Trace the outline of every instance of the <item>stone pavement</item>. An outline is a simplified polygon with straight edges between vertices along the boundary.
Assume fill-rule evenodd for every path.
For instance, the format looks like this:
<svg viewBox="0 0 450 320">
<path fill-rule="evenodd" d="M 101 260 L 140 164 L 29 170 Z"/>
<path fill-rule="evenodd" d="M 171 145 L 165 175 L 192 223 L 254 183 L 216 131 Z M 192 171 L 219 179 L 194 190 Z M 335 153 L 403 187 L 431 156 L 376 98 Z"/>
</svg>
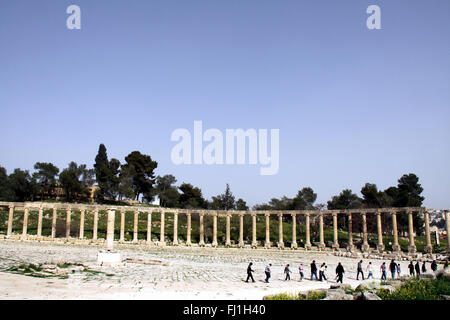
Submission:
<svg viewBox="0 0 450 320">
<path fill-rule="evenodd" d="M 218 248 L 141 246 L 126 244 L 116 245 L 115 249 L 121 252 L 123 259 L 159 260 L 165 264 L 146 264 L 125 262 L 123 266 L 99 266 L 96 262 L 98 252 L 103 246 L 38 242 L 16 241 L 0 240 L 0 287 L 0 298 L 31 299 L 218 299 L 259 299 L 268 294 L 291 291 L 305 291 L 318 288 L 327 288 L 334 282 L 335 270 L 338 260 L 342 263 L 346 271 L 344 282 L 354 287 L 362 282 L 356 280 L 356 266 L 358 259 L 334 256 L 331 252 L 309 252 L 293 250 L 263 249 Z M 44 278 L 37 278 L 5 272 L 5 269 L 22 263 L 45 264 L 67 263 L 72 264 L 83 264 L 91 270 L 101 272 L 74 272 L 68 274 L 68 279 Z M 299 282 L 298 264 L 303 262 L 306 279 L 310 276 L 310 263 L 314 258 L 318 264 L 326 262 L 328 266 L 328 281 L 322 282 L 306 280 Z M 252 260 L 256 283 L 245 283 L 247 265 Z M 264 266 L 272 262 L 272 277 L 269 284 L 264 283 Z M 370 260 L 374 266 L 374 275 L 378 282 L 380 278 L 379 267 L 383 260 Z M 288 262 L 292 271 L 291 281 L 284 281 L 283 268 Z M 401 261 L 403 274 L 407 273 L 407 261 Z M 369 260 L 364 258 L 364 269 Z"/>
</svg>

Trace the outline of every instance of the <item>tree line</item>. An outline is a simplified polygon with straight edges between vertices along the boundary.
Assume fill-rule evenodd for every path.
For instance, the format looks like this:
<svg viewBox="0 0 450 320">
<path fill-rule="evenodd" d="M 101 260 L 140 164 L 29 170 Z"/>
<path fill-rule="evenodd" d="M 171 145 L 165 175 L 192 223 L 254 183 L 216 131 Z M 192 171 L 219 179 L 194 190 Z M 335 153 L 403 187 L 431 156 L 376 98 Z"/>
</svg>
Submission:
<svg viewBox="0 0 450 320">
<path fill-rule="evenodd" d="M 201 189 L 185 182 L 177 186 L 177 180 L 172 174 L 154 176 L 158 163 L 149 156 L 135 150 L 127 155 L 123 164 L 116 158 L 109 159 L 105 145 L 100 143 L 93 167 L 89 169 L 86 164 L 69 163 L 68 167 L 60 171 L 53 163 L 37 162 L 34 166 L 34 171 L 31 175 L 28 170 L 15 169 L 9 176 L 6 169 L 0 166 L 0 201 L 36 201 L 55 200 L 58 195 L 55 191 L 58 187 L 63 190 L 62 196 L 69 202 L 84 202 L 89 200 L 92 185 L 97 185 L 94 198 L 97 203 L 120 203 L 126 200 L 139 200 L 145 203 L 152 203 L 157 196 L 162 207 L 196 209 L 239 210 L 250 210 L 245 201 L 241 198 L 236 200 L 227 183 L 224 193 L 213 197 L 209 200 L 205 199 Z M 333 197 L 325 204 L 316 204 L 317 195 L 311 187 L 304 187 L 293 197 L 273 198 L 267 203 L 253 205 L 253 210 L 297 210 L 350 209 L 393 207 L 421 207 L 424 198 L 421 194 L 423 189 L 419 183 L 419 179 L 414 173 L 402 175 L 396 186 L 392 186 L 384 190 L 378 190 L 376 184 L 366 183 L 361 190 L 362 198 L 347 188 Z M 407 214 L 398 214 L 399 232 L 406 232 L 408 224 Z M 374 215 L 367 215 L 368 232 L 376 232 L 376 221 Z M 418 232 L 422 233 L 423 221 L 419 214 L 414 213 L 414 224 Z M 340 228 L 346 228 L 348 222 L 346 216 L 340 214 L 338 223 Z M 354 215 L 353 220 L 355 231 L 361 228 L 360 215 Z M 383 227 L 389 229 L 391 225 L 389 218 L 386 214 L 383 218 Z M 291 218 L 286 216 L 286 221 Z"/>
</svg>

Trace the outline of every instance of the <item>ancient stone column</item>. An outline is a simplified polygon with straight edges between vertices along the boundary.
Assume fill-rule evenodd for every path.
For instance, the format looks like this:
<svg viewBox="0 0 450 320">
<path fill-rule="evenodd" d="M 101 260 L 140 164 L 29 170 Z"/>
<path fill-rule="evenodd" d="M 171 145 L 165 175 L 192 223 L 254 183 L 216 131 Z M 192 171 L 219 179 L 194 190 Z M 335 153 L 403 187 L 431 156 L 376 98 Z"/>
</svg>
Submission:
<svg viewBox="0 0 450 320">
<path fill-rule="evenodd" d="M 338 216 L 336 212 L 334 212 L 332 213 L 333 221 L 333 243 L 332 247 L 334 250 L 338 250 L 339 249 L 338 232 Z"/>
<path fill-rule="evenodd" d="M 199 246 L 205 246 L 204 235 L 204 215 L 203 213 L 199 213 Z"/>
<path fill-rule="evenodd" d="M 178 245 L 178 212 L 174 212 L 174 216 L 173 233 L 173 245 Z"/>
<path fill-rule="evenodd" d="M 160 232 L 160 244 L 165 245 L 165 212 L 163 211 L 161 211 Z"/>
<path fill-rule="evenodd" d="M 147 243 L 151 243 L 151 235 L 152 219 L 152 213 L 151 211 L 147 213 L 147 240 L 146 238 Z M 174 222 L 175 224 L 175 221 Z"/>
<path fill-rule="evenodd" d="M 191 241 L 191 214 L 190 212 L 186 214 L 187 218 L 187 236 L 186 245 L 189 246 L 192 244 Z"/>
<path fill-rule="evenodd" d="M 415 253 L 416 251 L 416 247 L 414 241 L 413 221 L 413 213 L 414 212 L 410 211 L 408 213 L 408 225 L 409 229 L 408 233 L 409 237 L 409 245 L 408 249 L 409 253 Z"/>
<path fill-rule="evenodd" d="M 252 212 L 252 245 L 251 243 L 252 248 L 257 248 L 257 241 L 256 224 L 256 213 Z"/>
<path fill-rule="evenodd" d="M 279 240 L 277 246 L 278 248 L 282 249 L 284 248 L 283 233 L 283 215 L 282 213 L 278 213 L 279 235 Z"/>
<path fill-rule="evenodd" d="M 52 216 L 51 233 L 51 238 L 55 238 L 56 234 L 56 229 L 57 213 L 57 209 L 55 206 L 53 209 Z"/>
<path fill-rule="evenodd" d="M 212 245 L 213 247 L 217 247 L 218 246 L 217 235 L 217 213 L 214 213 L 213 216 L 213 238 Z"/>
<path fill-rule="evenodd" d="M 354 250 L 354 247 L 352 235 L 352 215 L 350 212 L 348 215 L 348 242 L 347 249 L 350 250 Z"/>
<path fill-rule="evenodd" d="M 125 241 L 124 237 L 125 231 L 125 210 L 121 209 L 120 212 L 121 216 L 120 225 L 120 229 L 119 242 L 121 242 L 121 243 Z"/>
<path fill-rule="evenodd" d="M 448 242 L 447 248 L 447 252 L 450 252 L 450 211 L 445 211 L 446 220 L 447 236 L 447 244 Z"/>
<path fill-rule="evenodd" d="M 98 208 L 95 208 L 94 213 L 93 231 L 93 240 L 97 240 L 98 223 L 98 218 L 99 212 Z"/>
<path fill-rule="evenodd" d="M 28 208 L 24 208 L 24 213 L 23 226 L 22 235 L 22 239 L 26 239 L 27 235 L 27 228 L 28 222 L 29 210 Z"/>
<path fill-rule="evenodd" d="M 70 238 L 70 232 L 71 216 L 71 210 L 69 207 L 66 212 L 66 238 Z"/>
<path fill-rule="evenodd" d="M 12 234 L 13 218 L 14 210 L 14 206 L 12 205 L 10 205 L 9 208 L 8 222 L 7 229 L 7 237 L 10 237 Z"/>
<path fill-rule="evenodd" d="M 367 221 L 366 212 L 363 212 L 361 213 L 362 217 L 363 236 L 363 243 L 361 248 L 363 252 L 365 252 L 369 251 L 370 247 L 368 243 L 367 225 Z"/>
<path fill-rule="evenodd" d="M 41 237 L 42 235 L 42 223 L 43 213 L 43 209 L 41 206 L 39 209 L 38 218 L 37 235 L 37 237 Z"/>
<path fill-rule="evenodd" d="M 291 248 L 293 249 L 297 249 L 298 245 L 296 239 L 296 215 L 295 213 L 291 215 L 292 217 L 292 239 Z"/>
<path fill-rule="evenodd" d="M 426 238 L 426 242 L 425 251 L 428 253 L 432 253 L 433 247 L 431 241 L 431 236 L 429 222 L 429 213 L 426 209 L 424 212 L 425 228 Z"/>
<path fill-rule="evenodd" d="M 392 246 L 393 251 L 397 252 L 400 251 L 401 251 L 401 247 L 399 246 L 398 239 L 398 232 L 397 225 L 396 212 L 391 212 L 392 218 L 393 236 L 393 242 L 394 242 Z"/>
<path fill-rule="evenodd" d="M 230 245 L 231 247 L 230 230 L 230 224 L 231 214 L 227 213 L 226 218 L 226 241 L 225 246 L 229 247 Z"/>
<path fill-rule="evenodd" d="M 319 245 L 319 250 L 324 250 L 326 246 L 325 247 L 324 238 L 324 230 L 323 219 L 323 215 L 321 212 L 319 215 L 319 240 L 320 238 Z"/>
<path fill-rule="evenodd" d="M 241 214 L 239 214 L 239 219 L 240 223 L 239 228 L 239 242 L 238 246 L 240 247 L 244 247 L 244 238 L 243 234 L 244 226 L 244 216 L 241 212 Z"/>
<path fill-rule="evenodd" d="M 270 214 L 266 212 L 265 214 L 266 230 L 265 244 L 265 248 L 269 248 L 271 247 L 270 238 Z"/>
<path fill-rule="evenodd" d="M 312 248 L 310 237 L 310 215 L 311 214 L 307 213 L 305 215 L 306 220 L 305 224 L 306 230 L 306 234 L 305 249 L 308 250 Z"/>
<path fill-rule="evenodd" d="M 81 209 L 80 216 L 80 225 L 79 234 L 79 238 L 82 239 L 84 238 L 84 227 L 85 213 L 85 209 Z"/>
<path fill-rule="evenodd" d="M 133 230 L 133 241 L 134 243 L 138 242 L 138 233 L 139 211 L 135 211 L 134 213 Z"/>
<path fill-rule="evenodd" d="M 108 211 L 107 222 L 107 226 L 106 245 L 106 250 L 111 251 L 113 250 L 114 240 L 114 232 L 115 214 L 115 210 L 111 210 L 113 209 L 109 210 Z"/>
<path fill-rule="evenodd" d="M 381 218 L 382 212 L 377 211 L 379 212 L 376 212 L 377 218 L 377 222 L 378 240 L 377 249 L 380 253 L 384 251 L 385 247 L 383 242 L 382 227 L 382 220 Z"/>
</svg>

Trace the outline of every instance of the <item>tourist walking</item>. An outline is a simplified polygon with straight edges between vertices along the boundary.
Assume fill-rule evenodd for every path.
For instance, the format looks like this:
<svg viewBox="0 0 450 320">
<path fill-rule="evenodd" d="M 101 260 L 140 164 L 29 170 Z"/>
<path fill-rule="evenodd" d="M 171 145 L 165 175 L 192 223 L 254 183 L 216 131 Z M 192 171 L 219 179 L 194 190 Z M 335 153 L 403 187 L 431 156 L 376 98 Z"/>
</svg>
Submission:
<svg viewBox="0 0 450 320">
<path fill-rule="evenodd" d="M 302 281 L 304 277 L 304 273 L 303 272 L 304 268 L 302 262 L 299 266 L 299 272 L 300 280 L 298 281 Z"/>
<path fill-rule="evenodd" d="M 326 274 L 327 270 L 327 266 L 325 265 L 324 264 L 324 268 L 322 272 L 322 276 L 325 281 L 327 281 L 327 277 Z"/>
<path fill-rule="evenodd" d="M 420 278 L 420 264 L 418 260 L 415 265 L 415 269 L 417 278 Z"/>
<path fill-rule="evenodd" d="M 289 265 L 288 263 L 285 267 L 284 272 L 286 274 L 285 279 L 285 281 L 290 280 L 290 276 L 291 270 L 289 269 Z"/>
<path fill-rule="evenodd" d="M 373 267 L 371 262 L 369 262 L 366 268 L 366 270 L 368 274 L 367 280 L 368 279 L 372 278 L 373 280 L 373 271 L 372 267 Z"/>
<path fill-rule="evenodd" d="M 431 268 L 433 272 L 437 271 L 437 265 L 436 260 L 433 260 L 431 264 Z"/>
<path fill-rule="evenodd" d="M 399 262 L 397 265 L 397 279 L 400 279 L 401 273 L 401 266 Z"/>
<path fill-rule="evenodd" d="M 322 263 L 322 264 L 319 269 L 319 281 L 323 281 L 324 278 L 326 281 L 326 278 L 324 274 L 325 268 L 325 263 Z"/>
<path fill-rule="evenodd" d="M 395 275 L 397 267 L 397 265 L 394 260 L 395 259 L 392 259 L 389 267 L 390 269 L 392 279 L 395 279 Z"/>
<path fill-rule="evenodd" d="M 269 263 L 270 264 L 266 265 L 265 270 L 266 277 L 265 282 L 268 283 L 269 283 L 269 279 L 271 276 L 271 272 L 270 267 L 273 265 Z"/>
<path fill-rule="evenodd" d="M 386 280 L 386 265 L 384 261 L 380 267 L 381 273 L 381 280 Z"/>
<path fill-rule="evenodd" d="M 313 279 L 313 275 L 317 281 L 318 280 L 317 273 L 317 267 L 315 263 L 315 260 L 313 260 L 310 266 L 311 266 L 311 280 L 310 278 L 311 282 Z"/>
<path fill-rule="evenodd" d="M 362 280 L 364 280 L 364 275 L 362 265 L 362 260 L 360 260 L 357 265 L 357 280 L 359 280 L 359 276 L 360 272 L 362 276 Z"/>
<path fill-rule="evenodd" d="M 252 268 L 253 263 L 251 262 L 250 262 L 247 269 L 247 277 L 246 282 L 249 282 L 250 277 L 251 278 L 252 282 L 256 282 L 255 281 L 252 274 L 255 271 Z"/>
<path fill-rule="evenodd" d="M 410 276 L 414 277 L 415 276 L 414 271 L 414 267 L 413 262 L 412 260 L 408 266 L 410 274 Z"/>
<path fill-rule="evenodd" d="M 424 261 L 421 268 L 422 273 L 426 273 L 427 271 L 426 266 L 426 262 Z"/>
<path fill-rule="evenodd" d="M 345 271 L 343 267 L 339 261 L 337 268 L 336 269 L 337 279 L 337 283 L 341 282 L 342 284 L 343 282 L 343 275 Z"/>
</svg>

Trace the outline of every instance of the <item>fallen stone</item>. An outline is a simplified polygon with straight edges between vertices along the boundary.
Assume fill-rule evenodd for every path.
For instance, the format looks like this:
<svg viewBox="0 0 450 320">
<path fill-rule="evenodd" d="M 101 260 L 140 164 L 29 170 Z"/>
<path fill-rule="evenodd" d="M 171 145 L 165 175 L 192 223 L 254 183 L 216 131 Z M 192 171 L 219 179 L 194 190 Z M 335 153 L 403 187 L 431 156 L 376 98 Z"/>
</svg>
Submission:
<svg viewBox="0 0 450 320">
<path fill-rule="evenodd" d="M 327 291 L 327 297 L 324 299 L 322 300 L 353 300 L 353 295 L 347 294 L 342 289 L 338 289 L 338 290 Z"/>
</svg>

